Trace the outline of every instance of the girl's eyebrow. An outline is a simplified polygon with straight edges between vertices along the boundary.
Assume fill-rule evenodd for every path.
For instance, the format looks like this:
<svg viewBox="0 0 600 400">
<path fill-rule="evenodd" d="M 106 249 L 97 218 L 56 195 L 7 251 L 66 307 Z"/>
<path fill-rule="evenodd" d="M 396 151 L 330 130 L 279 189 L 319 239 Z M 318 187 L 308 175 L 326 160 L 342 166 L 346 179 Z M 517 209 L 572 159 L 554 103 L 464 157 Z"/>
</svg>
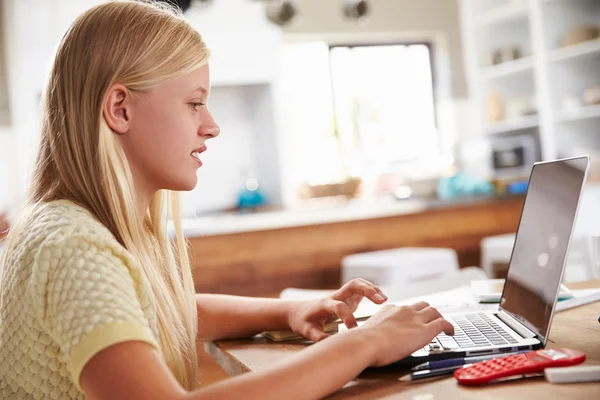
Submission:
<svg viewBox="0 0 600 400">
<path fill-rule="evenodd" d="M 200 91 L 202 94 L 207 95 L 208 93 L 206 89 L 202 86 L 198 86 L 198 87 L 192 90 L 192 92 Z"/>
</svg>

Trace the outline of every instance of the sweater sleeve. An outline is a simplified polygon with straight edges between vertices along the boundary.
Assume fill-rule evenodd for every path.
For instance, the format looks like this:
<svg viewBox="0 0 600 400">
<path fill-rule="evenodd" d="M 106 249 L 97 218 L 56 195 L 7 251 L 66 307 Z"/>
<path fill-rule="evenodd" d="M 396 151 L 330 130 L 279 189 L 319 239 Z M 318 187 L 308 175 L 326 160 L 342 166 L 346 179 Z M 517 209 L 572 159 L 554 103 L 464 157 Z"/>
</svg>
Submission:
<svg viewBox="0 0 600 400">
<path fill-rule="evenodd" d="M 105 242 L 98 243 L 83 236 L 72 236 L 39 248 L 34 259 L 32 285 L 36 314 L 44 328 L 60 349 L 60 356 L 66 363 L 74 383 L 80 390 L 79 381 L 82 369 L 91 358 L 102 350 L 115 344 L 127 341 L 139 341 L 146 342 L 158 349 L 157 340 L 151 329 L 142 309 L 136 290 L 139 284 L 139 271 L 132 271 L 127 259 Z"/>
</svg>

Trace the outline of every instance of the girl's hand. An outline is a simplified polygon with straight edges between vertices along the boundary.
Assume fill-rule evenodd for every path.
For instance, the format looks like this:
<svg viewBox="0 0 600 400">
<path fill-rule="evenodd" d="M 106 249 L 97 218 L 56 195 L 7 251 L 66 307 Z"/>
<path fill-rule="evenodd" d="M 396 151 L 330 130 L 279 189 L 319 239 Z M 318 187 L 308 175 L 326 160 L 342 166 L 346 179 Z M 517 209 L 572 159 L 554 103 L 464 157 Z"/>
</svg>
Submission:
<svg viewBox="0 0 600 400">
<path fill-rule="evenodd" d="M 357 322 L 353 314 L 364 296 L 376 304 L 382 304 L 387 300 L 387 296 L 383 294 L 379 288 L 373 284 L 361 278 L 350 281 L 330 296 L 315 300 L 301 301 L 290 304 L 288 311 L 288 323 L 291 330 L 315 342 L 319 341 L 329 336 L 324 330 L 324 325 L 340 318 L 349 329 L 357 326 Z"/>
<path fill-rule="evenodd" d="M 374 354 L 371 366 L 383 366 L 404 358 L 427 344 L 442 331 L 449 335 L 454 335 L 454 329 L 451 323 L 443 318 L 437 310 L 425 302 L 420 302 L 410 306 L 403 306 L 387 305 L 371 317 L 359 328 L 352 332 L 365 334 L 369 337 L 368 342 L 373 346 Z"/>
</svg>

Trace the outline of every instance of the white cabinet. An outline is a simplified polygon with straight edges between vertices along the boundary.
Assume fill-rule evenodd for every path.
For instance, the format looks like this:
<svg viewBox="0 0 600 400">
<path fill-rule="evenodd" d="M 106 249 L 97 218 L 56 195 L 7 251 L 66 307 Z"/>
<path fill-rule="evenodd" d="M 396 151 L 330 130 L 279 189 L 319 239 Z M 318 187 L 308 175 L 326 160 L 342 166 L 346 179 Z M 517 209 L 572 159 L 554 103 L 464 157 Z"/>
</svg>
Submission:
<svg viewBox="0 0 600 400">
<path fill-rule="evenodd" d="M 527 133 L 539 140 L 542 160 L 587 153 L 594 157 L 600 149 L 600 133 L 598 127 L 600 120 L 600 86 L 593 87 L 600 84 L 600 39 L 597 32 L 590 35 L 586 41 L 584 29 L 570 45 L 565 44 L 565 37 L 573 34 L 574 30 L 584 26 L 600 28 L 600 0 L 461 0 L 462 32 L 464 41 L 470 93 L 476 106 L 475 119 L 480 131 L 492 141 L 494 137 Z M 493 92 L 499 97 L 503 106 L 502 118 L 493 124 L 489 120 L 490 97 Z M 520 104 L 510 99 L 530 99 L 537 112 L 530 115 L 516 116 L 512 106 Z M 507 47 L 520 49 L 519 58 L 493 64 L 504 57 L 511 58 Z"/>
</svg>

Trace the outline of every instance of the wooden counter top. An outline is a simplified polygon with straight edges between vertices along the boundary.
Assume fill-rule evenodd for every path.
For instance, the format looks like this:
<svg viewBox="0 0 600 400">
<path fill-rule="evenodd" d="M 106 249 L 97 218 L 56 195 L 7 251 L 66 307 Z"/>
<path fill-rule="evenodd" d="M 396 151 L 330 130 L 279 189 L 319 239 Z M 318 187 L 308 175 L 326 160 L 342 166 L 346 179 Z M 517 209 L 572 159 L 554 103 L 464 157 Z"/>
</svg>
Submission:
<svg viewBox="0 0 600 400">
<path fill-rule="evenodd" d="M 334 288 L 340 286 L 341 272 L 341 259 L 346 255 L 363 252 L 402 247 L 443 247 L 456 249 L 461 267 L 480 264 L 480 242 L 486 236 L 516 232 L 524 197 L 514 197 L 427 207 L 408 213 L 372 218 L 296 226 L 256 231 L 193 237 L 189 238 L 193 272 L 197 291 L 202 292 L 212 292 L 245 295 L 260 295 L 273 293 L 288 287 L 321 288 Z"/>
</svg>

